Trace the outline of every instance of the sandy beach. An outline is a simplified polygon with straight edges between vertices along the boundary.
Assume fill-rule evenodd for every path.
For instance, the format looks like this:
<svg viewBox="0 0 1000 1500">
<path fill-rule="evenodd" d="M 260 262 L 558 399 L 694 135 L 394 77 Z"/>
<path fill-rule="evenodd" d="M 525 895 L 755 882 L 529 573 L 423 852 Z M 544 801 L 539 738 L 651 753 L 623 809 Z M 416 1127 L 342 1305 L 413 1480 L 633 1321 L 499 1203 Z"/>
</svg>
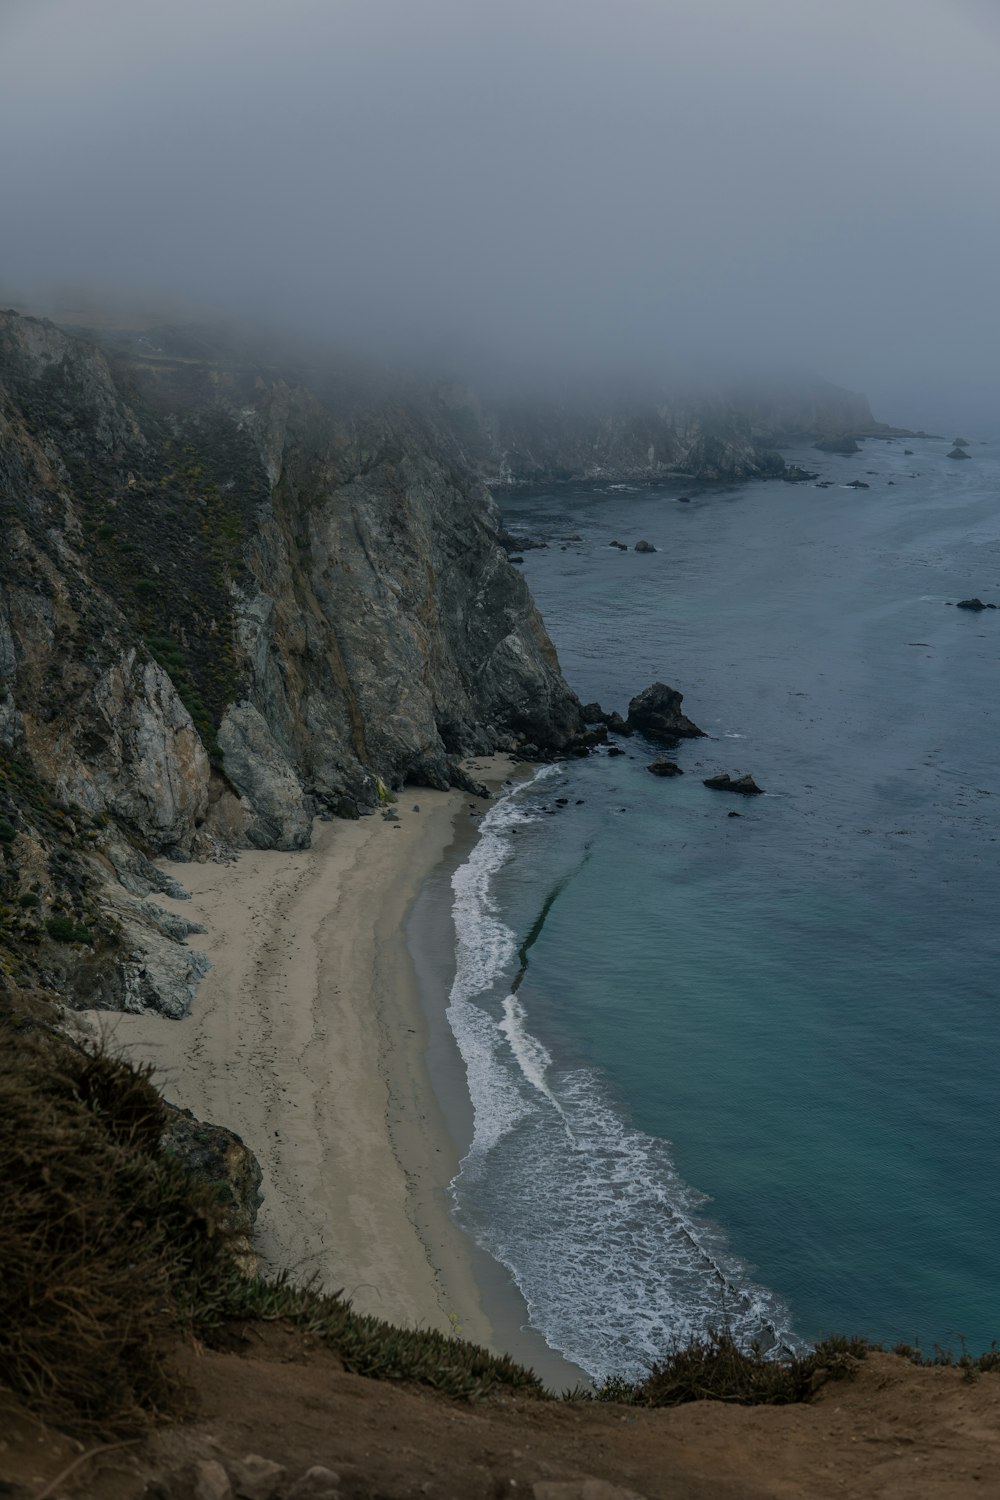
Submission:
<svg viewBox="0 0 1000 1500">
<path fill-rule="evenodd" d="M 354 822 L 315 823 L 312 847 L 301 852 L 247 851 L 231 862 L 165 865 L 191 895 L 190 901 L 156 900 L 207 928 L 189 941 L 212 961 L 189 1017 L 181 1020 L 91 1012 L 90 1019 L 136 1059 L 152 1061 L 167 1098 L 237 1132 L 256 1153 L 264 1174 L 257 1243 L 265 1268 L 318 1276 L 329 1290 L 343 1290 L 357 1308 L 408 1325 L 460 1330 L 465 1337 L 497 1347 L 473 1274 L 470 1243 L 449 1217 L 444 1192 L 457 1167 L 457 1153 L 426 1076 L 424 1016 L 404 933 L 404 919 L 422 883 L 452 843 L 459 820 L 486 807 L 464 793 L 417 790 L 400 795 L 397 823 L 376 815 Z M 509 774 L 509 761 L 477 761 L 475 774 L 496 786 Z"/>
</svg>

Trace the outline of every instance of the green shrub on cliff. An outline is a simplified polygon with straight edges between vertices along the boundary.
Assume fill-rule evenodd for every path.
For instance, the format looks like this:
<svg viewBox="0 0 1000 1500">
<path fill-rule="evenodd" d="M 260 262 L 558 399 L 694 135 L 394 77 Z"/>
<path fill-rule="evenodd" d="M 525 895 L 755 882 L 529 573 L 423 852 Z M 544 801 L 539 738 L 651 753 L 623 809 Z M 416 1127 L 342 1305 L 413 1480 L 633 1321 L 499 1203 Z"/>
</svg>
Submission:
<svg viewBox="0 0 1000 1500">
<path fill-rule="evenodd" d="M 49 919 L 45 924 L 47 933 L 56 941 L 62 943 L 73 943 L 90 944 L 94 941 L 90 929 L 84 924 L 64 915 L 59 915 Z"/>
</svg>

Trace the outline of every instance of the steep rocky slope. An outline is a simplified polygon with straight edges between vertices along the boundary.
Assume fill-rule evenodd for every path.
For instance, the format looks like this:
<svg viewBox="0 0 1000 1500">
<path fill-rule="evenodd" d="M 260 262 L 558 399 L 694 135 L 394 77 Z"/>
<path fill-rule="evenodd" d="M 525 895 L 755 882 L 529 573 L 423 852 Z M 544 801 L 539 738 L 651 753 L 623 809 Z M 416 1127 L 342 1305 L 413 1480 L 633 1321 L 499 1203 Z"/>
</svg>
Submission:
<svg viewBox="0 0 1000 1500">
<path fill-rule="evenodd" d="M 315 815 L 357 816 L 408 782 L 439 787 L 463 783 L 457 757 L 501 749 L 559 753 L 581 732 L 579 709 L 525 586 L 495 538 L 499 518 L 488 493 L 418 401 L 338 379 L 320 366 L 287 363 L 204 336 L 165 333 L 97 343 L 32 318 L 0 313 L 0 860 L 2 864 L 1 972 L 93 1004 L 183 1010 L 198 979 L 196 957 L 178 943 L 178 924 L 146 899 L 162 883 L 148 858 L 167 851 L 180 858 L 222 846 L 302 847 Z"/>
</svg>

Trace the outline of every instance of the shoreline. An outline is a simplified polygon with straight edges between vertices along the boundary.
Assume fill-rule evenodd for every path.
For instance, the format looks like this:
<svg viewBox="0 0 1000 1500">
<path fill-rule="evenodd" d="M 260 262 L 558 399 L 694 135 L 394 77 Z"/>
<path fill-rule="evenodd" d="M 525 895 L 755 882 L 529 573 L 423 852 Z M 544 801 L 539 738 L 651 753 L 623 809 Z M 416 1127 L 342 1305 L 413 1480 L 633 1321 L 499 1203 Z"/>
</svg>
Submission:
<svg viewBox="0 0 1000 1500">
<path fill-rule="evenodd" d="M 230 862 L 163 863 L 192 899 L 153 898 L 166 908 L 207 928 L 187 940 L 211 959 L 190 1014 L 182 1020 L 90 1010 L 82 1019 L 136 1061 L 151 1063 L 170 1101 L 238 1134 L 259 1160 L 264 1180 L 254 1242 L 264 1270 L 318 1278 L 328 1291 L 343 1291 L 358 1311 L 396 1323 L 454 1333 L 534 1365 L 543 1379 L 561 1389 L 576 1382 L 580 1374 L 523 1325 L 528 1315 L 516 1287 L 502 1287 L 507 1273 L 473 1243 L 451 1217 L 447 1190 L 463 1150 L 453 1123 L 455 1106 L 472 1118 L 463 1072 L 440 1100 L 429 1073 L 427 999 L 406 939 L 414 909 L 432 875 L 446 881 L 447 910 L 439 902 L 434 928 L 450 960 L 450 874 L 474 843 L 475 825 L 465 814 L 485 806 L 462 792 L 406 788 L 395 805 L 398 822 L 375 815 L 353 822 L 314 822 L 311 848 L 292 852 L 245 850 Z M 472 768 L 495 792 L 514 769 L 507 757 L 478 758 Z"/>
</svg>

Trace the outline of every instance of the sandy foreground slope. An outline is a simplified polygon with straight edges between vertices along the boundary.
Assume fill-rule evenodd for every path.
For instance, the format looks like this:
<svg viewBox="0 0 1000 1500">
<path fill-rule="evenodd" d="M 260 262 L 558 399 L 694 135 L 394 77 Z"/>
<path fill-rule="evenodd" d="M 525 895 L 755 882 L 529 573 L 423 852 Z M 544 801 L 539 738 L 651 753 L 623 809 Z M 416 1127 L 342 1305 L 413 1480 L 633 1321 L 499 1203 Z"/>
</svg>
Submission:
<svg viewBox="0 0 1000 1500">
<path fill-rule="evenodd" d="M 212 960 L 188 1019 L 90 1013 L 87 1019 L 136 1060 L 152 1062 L 168 1099 L 238 1133 L 257 1155 L 263 1171 L 263 1201 L 258 1221 L 258 1245 L 265 1267 L 319 1276 L 327 1290 L 344 1290 L 357 1309 L 397 1322 L 448 1330 L 459 1320 L 466 1338 L 493 1343 L 471 1269 L 468 1242 L 448 1216 L 444 1189 L 457 1167 L 455 1152 L 423 1068 L 424 1022 L 404 933 L 404 917 L 417 891 L 452 841 L 457 821 L 487 806 L 463 793 L 416 790 L 400 795 L 398 823 L 376 815 L 353 822 L 315 823 L 312 848 L 299 852 L 247 851 L 231 862 L 178 864 L 165 867 L 191 893 L 191 901 L 157 900 L 207 929 L 189 940 Z M 495 787 L 510 771 L 508 760 L 477 760 L 476 773 Z M 406 1129 L 405 1171 L 393 1143 L 391 1125 Z"/>
</svg>

